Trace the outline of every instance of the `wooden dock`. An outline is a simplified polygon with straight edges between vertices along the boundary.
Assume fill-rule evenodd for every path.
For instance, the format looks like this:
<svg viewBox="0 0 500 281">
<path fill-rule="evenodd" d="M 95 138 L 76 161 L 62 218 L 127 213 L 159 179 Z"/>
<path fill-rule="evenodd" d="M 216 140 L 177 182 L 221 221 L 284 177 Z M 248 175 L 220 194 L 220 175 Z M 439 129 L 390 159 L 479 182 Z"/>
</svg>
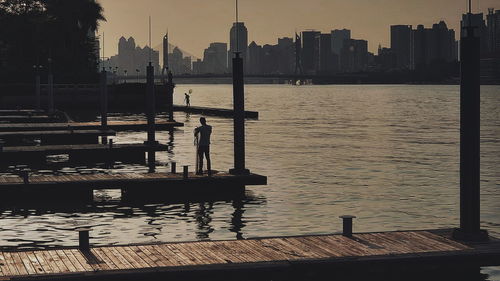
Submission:
<svg viewBox="0 0 500 281">
<path fill-rule="evenodd" d="M 388 274 L 399 270 L 415 267 L 421 271 L 426 266 L 442 269 L 446 266 L 460 267 L 465 266 L 485 266 L 500 265 L 500 240 L 493 238 L 487 242 L 467 244 L 450 239 L 450 230 L 429 230 L 354 234 L 351 238 L 340 235 L 318 235 L 287 237 L 263 238 L 223 241 L 191 242 L 92 247 L 88 251 L 77 248 L 63 248 L 43 250 L 27 250 L 11 251 L 5 250 L 0 252 L 0 280 L 167 280 L 171 278 L 178 280 L 198 280 L 202 277 L 206 280 L 239 280 L 262 277 L 281 280 L 299 280 L 311 273 L 325 272 L 329 275 L 352 271 L 370 276 L 373 271 Z"/>
<path fill-rule="evenodd" d="M 130 163 L 145 163 L 145 152 L 151 149 L 155 151 L 168 151 L 168 145 L 159 144 L 151 146 L 143 144 L 113 144 L 113 146 L 101 144 L 80 144 L 78 145 L 53 145 L 31 146 L 4 147 L 0 153 L 0 164 L 41 164 L 46 163 L 46 157 L 50 155 L 56 155 L 67 154 L 71 163 L 94 163 L 114 161 L 120 161 Z"/>
<path fill-rule="evenodd" d="M 68 129 L 66 130 L 42 131 L 29 131 L 7 132 L 0 132 L 0 138 L 5 142 L 5 146 L 17 146 L 27 139 L 40 139 L 42 145 L 55 144 L 98 144 L 98 136 L 115 136 L 116 132 L 112 130 L 76 130 Z"/>
<path fill-rule="evenodd" d="M 97 130 L 102 129 L 101 122 L 70 122 L 68 123 L 20 123 L 0 124 L 0 132 L 34 131 L 46 131 L 69 130 Z M 108 121 L 108 125 L 107 128 L 117 132 L 122 131 L 147 131 L 147 121 Z M 171 130 L 175 128 L 184 126 L 184 124 L 179 122 L 161 121 L 155 123 L 155 130 Z"/>
<path fill-rule="evenodd" d="M 46 114 L 46 112 L 42 110 L 28 109 L 1 109 L 0 112 L 0 116 L 4 116 L 15 115 L 19 116 L 28 115 L 41 115 Z"/>
<path fill-rule="evenodd" d="M 179 105 L 174 105 L 174 111 L 178 111 L 182 112 L 199 114 L 206 115 L 225 117 L 229 117 L 230 118 L 234 117 L 234 111 L 231 109 L 212 108 L 206 107 L 202 107 L 192 106 L 188 107 Z M 252 119 L 258 119 L 259 117 L 259 113 L 254 111 L 245 111 L 245 118 Z"/>
<path fill-rule="evenodd" d="M 61 118 L 57 116 L 39 115 L 0 115 L 0 123 L 44 123 L 57 122 L 61 122 Z"/>
</svg>

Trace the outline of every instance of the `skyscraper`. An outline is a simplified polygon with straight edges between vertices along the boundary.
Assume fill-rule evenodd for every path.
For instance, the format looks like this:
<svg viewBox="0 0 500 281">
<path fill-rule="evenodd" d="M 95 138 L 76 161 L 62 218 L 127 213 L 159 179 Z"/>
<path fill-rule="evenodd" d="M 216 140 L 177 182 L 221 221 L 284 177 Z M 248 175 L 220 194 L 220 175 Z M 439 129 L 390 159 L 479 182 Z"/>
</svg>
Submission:
<svg viewBox="0 0 500 281">
<path fill-rule="evenodd" d="M 230 49 L 228 55 L 228 65 L 230 70 L 232 71 L 232 58 L 234 57 L 234 53 L 239 52 L 240 56 L 243 60 L 244 66 L 245 68 L 248 43 L 248 31 L 243 22 L 235 22 L 232 27 L 230 31 Z"/>
<path fill-rule="evenodd" d="M 305 74 L 314 74 L 316 71 L 319 64 L 319 38 L 320 32 L 316 31 L 302 31 L 302 66 Z"/>
<path fill-rule="evenodd" d="M 204 51 L 203 67 L 205 72 L 208 73 L 220 74 L 227 73 L 227 43 L 219 43 L 211 43 L 209 47 Z"/>
<path fill-rule="evenodd" d="M 396 56 L 397 67 L 404 69 L 410 69 L 412 66 L 412 53 L 411 55 L 412 38 L 411 34 L 412 30 L 412 25 L 391 25 L 391 48 Z"/>
<path fill-rule="evenodd" d="M 169 68 L 169 62 L 168 57 L 169 49 L 169 45 L 168 30 L 167 32 L 163 38 L 163 68 L 164 70 Z"/>
<path fill-rule="evenodd" d="M 344 29 L 340 30 L 332 30 L 331 33 L 332 55 L 338 64 L 334 66 L 334 70 L 336 71 L 340 69 L 341 68 L 340 63 L 340 59 L 341 51 L 343 47 L 345 41 L 351 39 L 351 31 L 347 29 Z"/>
<path fill-rule="evenodd" d="M 333 72 L 334 65 L 333 64 L 334 62 L 332 50 L 332 37 L 331 33 L 326 33 L 328 34 L 320 34 L 319 45 L 319 63 L 317 72 L 320 74 L 327 74 Z"/>
<path fill-rule="evenodd" d="M 487 21 L 488 37 L 488 48 L 490 53 L 498 57 L 500 57 L 500 10 L 496 10 L 496 12 L 493 8 L 489 8 L 491 9 L 488 9 Z"/>
</svg>

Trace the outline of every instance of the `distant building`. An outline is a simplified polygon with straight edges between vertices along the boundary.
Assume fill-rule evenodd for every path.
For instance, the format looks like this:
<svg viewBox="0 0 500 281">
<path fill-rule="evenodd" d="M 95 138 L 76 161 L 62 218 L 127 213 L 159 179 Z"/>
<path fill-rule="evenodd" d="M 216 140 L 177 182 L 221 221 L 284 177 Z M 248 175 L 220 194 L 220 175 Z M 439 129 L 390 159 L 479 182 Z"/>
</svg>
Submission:
<svg viewBox="0 0 500 281">
<path fill-rule="evenodd" d="M 411 54 L 412 46 L 412 35 L 411 37 L 412 29 L 412 25 L 391 25 L 391 50 L 395 53 L 396 57 L 397 67 L 403 69 L 410 69 L 412 65 L 412 52 Z"/>
<path fill-rule="evenodd" d="M 377 56 L 373 59 L 375 60 L 376 69 L 380 71 L 389 70 L 393 69 L 397 67 L 396 56 L 392 49 L 383 47 L 380 44 L 378 48 L 378 52 Z"/>
<path fill-rule="evenodd" d="M 195 74 L 201 74 L 206 73 L 203 70 L 203 61 L 201 59 L 197 59 L 197 60 L 193 62 L 192 69 L 193 67 L 192 73 Z"/>
<path fill-rule="evenodd" d="M 278 43 L 276 46 L 278 54 L 278 61 L 277 72 L 283 74 L 290 74 L 294 73 L 295 65 L 295 44 L 293 38 L 285 37 L 283 38 L 278 38 Z"/>
<path fill-rule="evenodd" d="M 263 53 L 262 46 L 258 45 L 255 41 L 252 41 L 249 46 L 247 52 L 247 63 L 246 67 L 247 69 L 247 73 L 252 75 L 259 74 L 263 74 L 262 67 L 262 57 Z"/>
<path fill-rule="evenodd" d="M 230 48 L 228 54 L 228 67 L 231 73 L 232 71 L 232 58 L 234 58 L 234 53 L 239 52 L 240 56 L 243 60 L 243 64 L 245 69 L 246 62 L 248 41 L 248 31 L 243 22 L 235 22 L 232 27 L 230 31 Z"/>
<path fill-rule="evenodd" d="M 188 56 L 184 57 L 183 52 L 177 47 L 175 47 L 172 52 L 173 53 L 169 53 L 168 57 L 170 69 L 171 70 L 173 74 L 187 74 L 191 73 L 191 57 Z"/>
<path fill-rule="evenodd" d="M 318 68 L 319 64 L 319 38 L 321 33 L 317 31 L 303 31 L 302 34 L 302 66 L 305 74 L 315 74 Z"/>
<path fill-rule="evenodd" d="M 465 27 L 471 24 L 474 28 L 475 36 L 478 36 L 480 39 L 481 57 L 488 57 L 490 52 L 489 35 L 489 31 L 486 25 L 486 21 L 484 19 L 483 13 L 479 13 L 477 14 L 471 14 L 470 16 L 467 14 L 462 15 L 461 26 L 460 36 L 462 37 L 466 36 L 466 31 Z"/>
<path fill-rule="evenodd" d="M 351 31 L 347 29 L 344 29 L 340 30 L 332 30 L 331 33 L 332 38 L 331 39 L 333 56 L 335 57 L 339 64 L 335 67 L 336 71 L 340 69 L 340 62 L 339 58 L 342 50 L 344 41 L 350 39 L 351 39 Z"/>
<path fill-rule="evenodd" d="M 203 71 L 206 73 L 220 74 L 227 73 L 228 69 L 227 68 L 227 43 L 211 43 L 209 47 L 204 51 L 203 66 Z"/>
<path fill-rule="evenodd" d="M 341 71 L 344 72 L 359 72 L 366 71 L 368 64 L 368 41 L 364 40 L 349 39 L 344 41 L 342 50 L 341 51 L 340 59 Z"/>
<path fill-rule="evenodd" d="M 458 61 L 458 55 L 456 46 L 455 33 L 454 29 L 449 29 L 444 21 L 440 21 L 439 23 L 433 25 L 432 28 L 426 28 L 422 25 L 418 25 L 416 30 L 412 30 L 412 49 L 410 53 L 412 56 L 412 69 L 418 68 L 422 68 L 436 62 L 447 63 Z"/>
<path fill-rule="evenodd" d="M 124 37 L 120 37 L 118 45 L 118 54 L 110 58 L 109 67 L 118 67 L 117 71 L 120 73 L 124 73 L 125 71 L 130 75 L 138 70 L 139 72 L 144 74 L 151 58 L 151 62 L 155 69 L 155 73 L 159 74 L 161 71 L 159 63 L 159 52 L 152 49 L 148 46 L 146 46 L 143 48 L 137 46 L 133 37 L 129 37 L 129 39 L 125 39 Z"/>
<path fill-rule="evenodd" d="M 495 10 L 491 7 L 488 11 L 487 19 L 488 41 L 488 49 L 491 54 L 496 57 L 500 59 L 500 10 Z"/>
<path fill-rule="evenodd" d="M 317 72 L 317 74 L 330 74 L 338 69 L 338 56 L 334 55 L 332 48 L 332 37 L 331 32 L 327 34 L 320 34 L 319 41 L 319 62 Z"/>
<path fill-rule="evenodd" d="M 169 51 L 169 42 L 168 31 L 163 38 L 163 68 L 164 70 L 169 69 L 169 61 L 168 57 Z"/>
</svg>

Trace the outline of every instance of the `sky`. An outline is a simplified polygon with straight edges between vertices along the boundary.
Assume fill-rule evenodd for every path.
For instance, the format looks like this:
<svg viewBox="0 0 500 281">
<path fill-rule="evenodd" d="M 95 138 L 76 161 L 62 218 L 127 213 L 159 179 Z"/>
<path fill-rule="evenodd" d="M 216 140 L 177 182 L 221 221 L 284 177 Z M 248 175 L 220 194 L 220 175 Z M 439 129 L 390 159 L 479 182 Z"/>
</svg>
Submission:
<svg viewBox="0 0 500 281">
<path fill-rule="evenodd" d="M 309 29 L 328 32 L 333 29 L 350 29 L 353 39 L 368 39 L 369 51 L 376 52 L 379 44 L 390 47 L 390 25 L 399 24 L 415 25 L 424 24 L 427 28 L 443 19 L 450 28 L 455 29 L 457 36 L 461 14 L 467 10 L 467 0 L 310 0 L 239 0 L 240 21 L 245 22 L 249 32 L 249 43 L 253 41 L 260 45 L 267 44 L 276 44 L 279 37 L 293 37 L 294 32 Z M 101 23 L 98 33 L 105 36 L 104 56 L 108 57 L 116 54 L 118 41 L 121 36 L 134 37 L 137 44 L 142 47 L 148 43 L 148 17 L 152 16 L 152 46 L 156 47 L 162 43 L 162 38 L 168 28 L 170 38 L 170 42 L 197 57 L 202 58 L 203 51 L 212 42 L 229 42 L 229 31 L 234 20 L 235 0 L 97 0 L 102 4 L 107 22 Z M 500 8 L 500 0 L 474 0 L 472 5 L 474 14 L 479 11 L 486 14 L 488 7 Z"/>
</svg>

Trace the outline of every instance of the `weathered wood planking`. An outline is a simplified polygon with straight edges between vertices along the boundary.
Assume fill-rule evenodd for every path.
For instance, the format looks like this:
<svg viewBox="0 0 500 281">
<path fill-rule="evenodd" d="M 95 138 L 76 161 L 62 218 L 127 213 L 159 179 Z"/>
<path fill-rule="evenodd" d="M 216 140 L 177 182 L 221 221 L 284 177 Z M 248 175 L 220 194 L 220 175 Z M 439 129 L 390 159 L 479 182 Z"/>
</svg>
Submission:
<svg viewBox="0 0 500 281">
<path fill-rule="evenodd" d="M 0 132 L 34 131 L 44 131 L 67 130 L 97 130 L 102 129 L 101 122 L 71 122 L 69 123 L 18 123 L 0 124 Z M 147 121 L 108 121 L 108 125 L 107 128 L 116 131 L 143 131 L 147 130 Z M 155 130 L 169 130 L 178 127 L 184 126 L 184 124 L 179 122 L 159 121 L 155 123 Z"/>
<path fill-rule="evenodd" d="M 212 108 L 206 107 L 191 106 L 189 107 L 178 105 L 174 105 L 174 111 L 179 111 L 189 113 L 217 116 L 224 117 L 234 117 L 234 111 L 231 109 Z M 258 119 L 259 115 L 259 113 L 255 111 L 245 111 L 245 118 L 254 119 Z"/>
<path fill-rule="evenodd" d="M 4 251 L 0 253 L 0 276 L 8 280 L 34 280 L 41 279 L 48 280 L 53 277 L 82 280 L 89 278 L 93 280 L 102 276 L 103 280 L 115 276 L 124 277 L 132 274 L 136 280 L 150 276 L 162 276 L 167 277 L 171 274 L 188 274 L 199 271 L 206 275 L 216 272 L 257 270 L 263 268 L 270 271 L 274 268 L 293 272 L 299 268 L 303 270 L 316 265 L 336 266 L 357 264 L 366 261 L 382 266 L 386 263 L 388 270 L 394 261 L 400 266 L 407 262 L 421 261 L 438 262 L 447 260 L 466 263 L 475 260 L 480 260 L 485 265 L 500 265 L 500 240 L 493 238 L 489 242 L 466 244 L 455 241 L 448 237 L 450 230 L 431 230 L 354 234 L 351 239 L 340 235 L 319 235 L 288 237 L 263 238 L 228 241 L 214 241 L 93 247 L 88 253 L 72 248 L 41 250 Z M 362 266 L 356 265 L 358 270 L 363 270 Z"/>
</svg>

